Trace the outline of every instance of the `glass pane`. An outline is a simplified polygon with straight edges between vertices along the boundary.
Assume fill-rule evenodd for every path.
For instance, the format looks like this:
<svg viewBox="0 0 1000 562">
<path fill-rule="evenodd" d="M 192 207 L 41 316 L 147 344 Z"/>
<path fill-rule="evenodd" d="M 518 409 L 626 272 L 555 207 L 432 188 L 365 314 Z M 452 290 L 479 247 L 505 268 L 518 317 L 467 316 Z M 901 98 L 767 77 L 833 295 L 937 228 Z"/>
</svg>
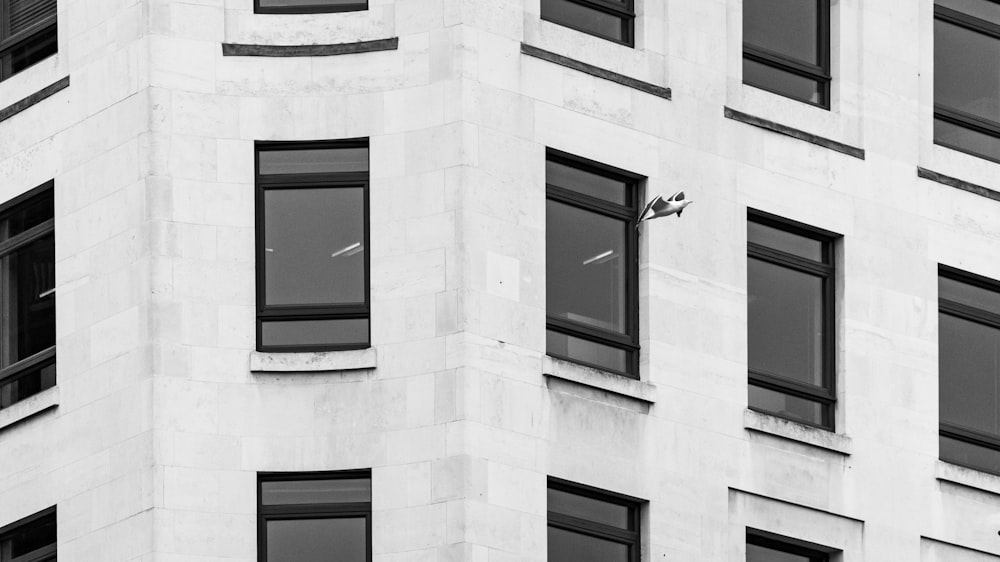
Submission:
<svg viewBox="0 0 1000 562">
<path fill-rule="evenodd" d="M 0 239 L 8 239 L 41 224 L 54 217 L 53 195 L 50 190 L 38 196 L 34 197 L 15 207 L 0 218 Z M 6 235 L 1 234 L 5 231 L 1 225 L 6 222 Z"/>
<path fill-rule="evenodd" d="M 571 359 L 601 368 L 621 373 L 626 373 L 630 372 L 629 352 L 620 348 L 613 347 L 549 330 L 547 334 L 547 350 L 549 354 Z"/>
<path fill-rule="evenodd" d="M 936 143 L 958 150 L 1000 162 L 1000 138 L 972 130 L 962 126 L 935 119 L 934 124 L 934 139 Z"/>
<path fill-rule="evenodd" d="M 743 6 L 744 42 L 765 49 L 812 64 L 820 65 L 818 43 L 819 39 L 818 28 L 820 0 L 745 0 Z"/>
<path fill-rule="evenodd" d="M 547 236 L 546 241 L 547 309 L 548 315 L 622 334 L 628 333 L 626 285 L 630 258 L 626 253 L 626 241 L 628 225 L 625 221 L 612 218 L 552 200 L 547 200 Z"/>
<path fill-rule="evenodd" d="M 54 360 L 39 365 L 20 373 L 17 377 L 11 377 L 4 380 L 0 385 L 0 409 L 4 408 L 49 388 L 55 385 L 56 377 L 56 366 Z"/>
<path fill-rule="evenodd" d="M 293 149 L 283 150 L 260 150 L 259 155 L 260 175 L 355 172 L 368 172 L 368 148 L 364 147 L 352 148 Z M 296 2 L 297 6 L 302 3 Z"/>
<path fill-rule="evenodd" d="M 0 259 L 0 268 L 11 297 L 8 302 L 8 326 L 0 326 L 0 333 L 6 353 L 0 357 L 0 367 L 8 366 L 55 345 L 55 294 L 53 290 L 55 281 L 54 258 L 54 237 L 49 235 L 19 248 Z"/>
<path fill-rule="evenodd" d="M 265 8 L 280 7 L 325 7 L 348 6 L 367 6 L 365 0 L 260 0 L 260 6 Z"/>
<path fill-rule="evenodd" d="M 262 346 L 273 347 L 296 346 L 347 345 L 356 345 L 363 346 L 368 344 L 369 331 L 367 318 L 357 319 L 299 320 L 284 320 L 280 321 L 262 320 Z"/>
<path fill-rule="evenodd" d="M 311 305 L 361 303 L 366 301 L 365 276 L 366 263 L 364 241 L 364 188 L 336 188 L 274 189 L 265 191 L 264 244 L 266 279 L 266 305 Z"/>
<path fill-rule="evenodd" d="M 940 436 L 940 458 L 943 460 L 993 473 L 1000 474 L 1000 451 L 982 446 L 969 443 L 944 436 Z"/>
<path fill-rule="evenodd" d="M 935 20 L 935 54 L 934 69 L 935 103 L 995 122 L 1000 121 L 1000 63 L 1000 40 L 941 20 Z"/>
<path fill-rule="evenodd" d="M 940 314 L 939 332 L 940 420 L 1000 436 L 1000 389 L 1000 329 L 995 328 L 945 314 Z"/>
<path fill-rule="evenodd" d="M 747 544 L 747 553 L 746 562 L 811 562 L 811 559 L 807 556 L 789 553 L 762 546 L 751 544 Z"/>
<path fill-rule="evenodd" d="M 627 39 L 623 34 L 622 17 L 596 10 L 569 0 L 543 0 L 541 7 L 541 17 L 546 20 L 582 30 L 586 32 L 619 41 L 626 41 Z"/>
<path fill-rule="evenodd" d="M 792 254 L 819 262 L 825 262 L 823 251 L 824 243 L 820 241 L 751 221 L 748 221 L 748 241 Z"/>
<path fill-rule="evenodd" d="M 934 3 L 938 5 L 954 9 L 969 15 L 994 23 L 1000 24 L 1000 5 L 989 0 L 938 0 Z"/>
<path fill-rule="evenodd" d="M 56 514 L 52 513 L 17 528 L 12 532 L 4 536 L 0 544 L 0 554 L 6 555 L 12 558 L 24 555 L 56 543 Z"/>
<path fill-rule="evenodd" d="M 939 275 L 939 298 L 953 301 L 998 314 L 1000 314 L 1000 293 L 981 287 Z"/>
<path fill-rule="evenodd" d="M 629 184 L 556 162 L 546 161 L 546 182 L 566 189 L 621 205 L 628 205 L 627 197 Z"/>
<path fill-rule="evenodd" d="M 349 518 L 278 520 L 266 521 L 267 562 L 365 562 L 367 555 L 366 549 L 367 537 L 366 518 L 355 517 Z"/>
<path fill-rule="evenodd" d="M 366 502 L 371 502 L 371 478 L 344 478 L 342 479 L 323 479 L 284 481 L 266 481 L 261 483 L 262 505 L 283 505 Z"/>
<path fill-rule="evenodd" d="M 631 530 L 630 507 L 555 489 L 548 488 L 548 511 L 550 511 L 616 527 L 622 529 Z"/>
<path fill-rule="evenodd" d="M 820 403 L 751 385 L 749 387 L 749 394 L 748 401 L 751 408 L 767 412 L 784 418 L 822 426 L 830 426 L 828 412 L 829 406 L 825 406 Z"/>
<path fill-rule="evenodd" d="M 824 386 L 823 361 L 824 320 L 823 315 L 823 278 L 773 264 L 751 257 L 748 261 L 748 311 L 749 365 L 752 370 L 779 376 L 817 386 Z"/>
<path fill-rule="evenodd" d="M 816 80 L 801 76 L 744 58 L 743 63 L 743 82 L 748 85 L 767 90 L 788 97 L 802 101 L 818 104 L 823 104 L 823 84 Z"/>
<path fill-rule="evenodd" d="M 20 43 L 10 50 L 11 62 L 11 73 L 15 74 L 35 64 L 52 55 L 56 54 L 58 47 L 57 43 L 56 26 L 52 26 L 46 30 L 32 36 L 27 40 Z"/>
<path fill-rule="evenodd" d="M 608 540 L 590 536 L 555 527 L 548 526 L 548 562 L 629 562 L 629 546 Z"/>
</svg>

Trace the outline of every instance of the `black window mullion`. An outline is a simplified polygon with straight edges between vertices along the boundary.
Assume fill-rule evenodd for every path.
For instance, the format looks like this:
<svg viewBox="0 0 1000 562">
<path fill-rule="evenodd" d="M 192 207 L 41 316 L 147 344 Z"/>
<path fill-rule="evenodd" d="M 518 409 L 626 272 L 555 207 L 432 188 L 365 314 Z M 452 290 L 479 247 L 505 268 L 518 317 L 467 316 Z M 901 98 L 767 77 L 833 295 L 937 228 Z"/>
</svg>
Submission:
<svg viewBox="0 0 1000 562">
<path fill-rule="evenodd" d="M 962 126 L 987 135 L 996 136 L 1000 136 L 1000 122 L 992 121 L 976 115 L 940 104 L 936 103 L 934 107 L 934 114 L 935 118 L 957 125 Z"/>
<path fill-rule="evenodd" d="M 993 22 L 986 20 L 940 5 L 935 5 L 934 16 L 937 19 L 1000 39 L 1000 22 Z"/>
<path fill-rule="evenodd" d="M 608 0 L 570 0 L 574 3 L 581 5 L 610 14 L 620 16 L 624 18 L 634 18 L 635 16 L 632 0 L 627 3 L 615 2 Z"/>
<path fill-rule="evenodd" d="M 556 512 L 548 511 L 548 522 L 550 526 L 622 544 L 633 544 L 638 540 L 639 532 L 620 529 Z"/>
<path fill-rule="evenodd" d="M 751 369 L 748 374 L 750 381 L 753 385 L 825 404 L 833 404 L 836 400 L 835 396 L 829 389 L 805 384 L 782 376 Z"/>
<path fill-rule="evenodd" d="M 797 59 L 744 42 L 744 56 L 748 58 L 764 64 L 808 78 L 820 81 L 830 81 L 831 77 L 827 68 Z"/>
</svg>

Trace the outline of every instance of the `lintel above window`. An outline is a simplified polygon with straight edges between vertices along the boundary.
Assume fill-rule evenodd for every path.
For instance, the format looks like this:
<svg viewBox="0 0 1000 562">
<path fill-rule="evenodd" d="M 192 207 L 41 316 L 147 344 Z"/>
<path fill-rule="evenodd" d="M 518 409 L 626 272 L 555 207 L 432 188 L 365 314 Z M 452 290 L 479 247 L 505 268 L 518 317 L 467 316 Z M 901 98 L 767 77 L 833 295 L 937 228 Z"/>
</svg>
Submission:
<svg viewBox="0 0 1000 562">
<path fill-rule="evenodd" d="M 326 13 L 356 11 L 363 11 L 368 9 L 368 0 L 254 0 L 254 13 L 273 14 L 293 14 Z"/>
</svg>

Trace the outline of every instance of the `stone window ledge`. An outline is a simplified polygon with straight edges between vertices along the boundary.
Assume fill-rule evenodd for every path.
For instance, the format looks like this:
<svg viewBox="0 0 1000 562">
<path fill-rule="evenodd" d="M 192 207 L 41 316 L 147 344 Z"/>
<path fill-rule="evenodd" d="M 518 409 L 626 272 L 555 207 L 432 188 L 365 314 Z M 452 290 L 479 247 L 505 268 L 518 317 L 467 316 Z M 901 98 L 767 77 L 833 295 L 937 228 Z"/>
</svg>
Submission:
<svg viewBox="0 0 1000 562">
<path fill-rule="evenodd" d="M 844 455 L 850 455 L 852 451 L 852 439 L 846 435 L 836 433 L 747 409 L 744 414 L 744 425 L 747 430 L 777 437 L 813 446 Z"/>
<path fill-rule="evenodd" d="M 544 377 L 549 380 L 566 381 L 638 401 L 648 406 L 655 402 L 656 386 L 650 383 L 632 379 L 548 356 L 544 356 L 542 365 Z"/>
<path fill-rule="evenodd" d="M 250 371 L 256 373 L 286 373 L 349 371 L 372 369 L 376 368 L 376 352 L 374 347 L 365 349 L 341 351 L 317 352 L 277 353 L 255 351 L 250 353 L 249 361 Z"/>
<path fill-rule="evenodd" d="M 0 411 L 0 430 L 8 428 L 27 419 L 58 407 L 59 399 L 59 387 L 55 386 L 18 402 Z"/>
<path fill-rule="evenodd" d="M 938 480 L 961 485 L 989 492 L 995 494 L 1000 495 L 1000 476 L 953 464 L 946 461 L 938 460 L 935 469 L 935 475 Z"/>
</svg>

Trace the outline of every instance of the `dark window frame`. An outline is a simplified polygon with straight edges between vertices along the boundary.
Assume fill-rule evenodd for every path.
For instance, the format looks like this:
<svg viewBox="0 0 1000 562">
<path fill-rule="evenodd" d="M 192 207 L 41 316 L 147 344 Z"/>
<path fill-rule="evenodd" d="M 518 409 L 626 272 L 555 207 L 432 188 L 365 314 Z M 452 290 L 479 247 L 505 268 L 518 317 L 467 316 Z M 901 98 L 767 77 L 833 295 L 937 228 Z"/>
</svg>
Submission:
<svg viewBox="0 0 1000 562">
<path fill-rule="evenodd" d="M 0 367 L 0 387 L 37 372 L 37 369 L 56 364 L 56 344 L 4 367 Z M 16 251 L 38 240 L 48 236 L 54 236 L 55 218 L 53 217 L 35 226 L 8 239 L 0 232 L 0 257 Z M 7 214 L 35 198 L 49 192 L 54 196 L 54 180 L 50 180 L 0 205 L 0 226 Z M 5 303 L 0 302 L 0 327 L 7 325 L 8 321 L 4 316 Z M 6 294 L 5 282 L 0 278 L 0 299 L 13 298 Z M 3 349 L 7 344 L 4 334 L 0 334 L 0 355 L 7 352 Z M 53 381 L 53 385 L 42 388 L 39 393 L 55 386 L 57 381 Z M 53 288 L 52 298 L 58 300 Z M 53 312 L 57 305 L 53 304 Z M 0 404 L 0 409 L 5 408 Z"/>
<path fill-rule="evenodd" d="M 613 178 L 628 184 L 625 205 L 620 205 L 549 183 L 546 177 L 546 198 L 591 212 L 626 221 L 628 234 L 625 245 L 627 267 L 625 274 L 625 323 L 629 333 L 624 335 L 567 320 L 546 315 L 546 328 L 562 334 L 625 350 L 629 357 L 627 368 L 624 372 L 546 351 L 548 355 L 567 361 L 634 379 L 639 379 L 639 303 L 638 299 L 639 283 L 638 228 L 636 228 L 639 209 L 639 194 L 643 176 L 555 149 L 547 148 L 546 159 L 586 171 Z"/>
<path fill-rule="evenodd" d="M 39 520 L 56 514 L 56 505 L 23 518 L 7 525 L 0 527 L 0 544 L 9 536 L 21 531 L 25 527 Z M 57 547 L 58 541 L 56 537 L 56 542 L 25 554 L 8 560 L 0 559 L 0 562 L 55 562 L 57 559 Z M 58 523 L 56 530 L 58 534 Z"/>
<path fill-rule="evenodd" d="M 1000 452 L 1000 434 L 993 434 L 944 421 L 939 414 L 939 435 L 973 445 Z M 938 296 L 939 315 L 946 314 L 964 320 L 988 326 L 1000 330 L 1000 314 L 994 313 Z M 939 276 L 994 292 L 1000 295 L 1000 282 L 989 278 L 944 265 L 938 265 Z M 1000 475 L 1000 469 L 992 470 L 986 467 L 964 463 L 956 459 L 941 459 L 946 462 L 979 471 Z M 939 366 L 939 385 L 941 382 L 940 364 Z"/>
<path fill-rule="evenodd" d="M 299 6 L 276 6 L 268 7 L 260 5 L 260 0 L 254 0 L 254 13 L 261 14 L 305 14 L 328 13 L 335 13 L 359 11 L 364 11 L 368 10 L 368 0 L 359 0 L 350 4 L 309 6 L 305 5 Z"/>
<path fill-rule="evenodd" d="M 996 138 L 996 142 L 1000 144 L 1000 121 L 994 121 L 938 103 L 935 98 L 934 107 L 934 119 L 938 120 Z M 942 21 L 975 32 L 988 36 L 1000 42 L 1000 22 L 991 22 L 935 3 L 934 10 L 934 19 Z M 934 143 L 941 146 L 993 162 L 1000 163 L 1000 159 L 970 151 L 950 143 L 935 138 Z M 995 0 L 986 0 L 998 4 Z"/>
<path fill-rule="evenodd" d="M 372 562 L 372 515 L 371 502 L 355 502 L 316 504 L 276 505 L 263 505 L 263 483 L 280 481 L 329 480 L 367 478 L 371 482 L 371 469 L 366 469 L 354 470 L 291 472 L 257 472 L 257 529 L 258 561 L 267 562 L 267 535 L 266 522 L 273 520 L 290 520 L 314 518 L 351 518 L 364 517 L 366 521 L 366 561 Z"/>
<path fill-rule="evenodd" d="M 288 352 L 333 351 L 365 349 L 371 347 L 371 290 L 370 277 L 371 271 L 370 242 L 370 165 L 367 172 L 312 173 L 298 174 L 260 174 L 260 152 L 270 150 L 297 150 L 343 148 L 369 148 L 368 137 L 338 140 L 324 141 L 256 141 L 254 150 L 255 173 L 256 343 L 256 350 L 264 352 Z M 298 189 L 305 187 L 320 187 L 333 189 L 363 187 L 364 238 L 365 258 L 364 270 L 365 300 L 363 304 L 319 305 L 266 305 L 266 281 L 264 227 L 265 213 L 264 195 L 267 190 Z M 368 333 L 364 344 L 263 345 L 262 336 L 264 320 L 329 320 L 368 319 Z"/>
<path fill-rule="evenodd" d="M 9 35 L 10 27 L 10 6 L 11 0 L 0 0 L 0 81 L 5 80 L 16 74 L 12 66 L 12 52 L 17 49 L 30 46 L 33 42 L 43 43 L 54 38 L 56 42 L 56 52 L 58 52 L 58 40 L 57 15 L 48 16 L 34 23 L 29 27 L 13 35 Z M 33 65 L 47 57 L 47 56 L 28 65 Z"/>
<path fill-rule="evenodd" d="M 804 103 L 828 110 L 830 109 L 832 75 L 831 70 L 831 0 L 817 0 L 819 4 L 819 12 L 817 16 L 817 50 L 820 65 L 814 64 L 754 45 L 744 40 L 742 58 L 776 69 L 816 81 L 820 84 L 820 100 L 816 102 L 791 96 L 787 93 L 766 84 L 747 82 L 746 76 L 742 76 L 744 84 Z"/>
<path fill-rule="evenodd" d="M 840 550 L 822 545 L 757 529 L 746 527 L 746 543 L 764 547 L 809 558 L 809 562 L 830 562 L 830 555 L 841 551 Z"/>
<path fill-rule="evenodd" d="M 774 265 L 823 278 L 823 322 L 824 336 L 822 344 L 823 362 L 823 387 L 818 387 L 783 377 L 775 373 L 769 373 L 748 367 L 748 380 L 750 385 L 820 403 L 823 408 L 824 423 L 817 424 L 802 420 L 783 416 L 778 413 L 747 405 L 750 410 L 830 431 L 836 431 L 835 412 L 837 399 L 836 386 L 836 263 L 835 242 L 840 236 L 830 231 L 753 209 L 748 209 L 748 223 L 753 222 L 781 230 L 788 233 L 822 242 L 823 263 L 748 241 L 747 246 L 747 257 L 757 259 Z"/>
<path fill-rule="evenodd" d="M 630 510 L 629 526 L 634 530 L 627 531 L 608 525 L 552 511 L 547 509 L 547 527 L 554 527 L 629 546 L 629 562 L 639 562 L 641 558 L 642 542 L 641 524 L 642 516 L 642 506 L 648 502 L 639 498 L 613 492 L 555 477 L 549 476 L 547 480 L 547 488 L 623 506 Z"/>
<path fill-rule="evenodd" d="M 632 48 L 635 46 L 635 17 L 634 0 L 624 0 L 624 2 L 617 2 L 610 0 L 566 0 L 568 2 L 618 17 L 621 23 L 621 31 L 623 39 L 619 39 L 596 33 L 583 27 L 560 21 L 544 15 L 544 4 L 546 0 L 542 0 L 541 19 L 568 28 Z"/>
</svg>

